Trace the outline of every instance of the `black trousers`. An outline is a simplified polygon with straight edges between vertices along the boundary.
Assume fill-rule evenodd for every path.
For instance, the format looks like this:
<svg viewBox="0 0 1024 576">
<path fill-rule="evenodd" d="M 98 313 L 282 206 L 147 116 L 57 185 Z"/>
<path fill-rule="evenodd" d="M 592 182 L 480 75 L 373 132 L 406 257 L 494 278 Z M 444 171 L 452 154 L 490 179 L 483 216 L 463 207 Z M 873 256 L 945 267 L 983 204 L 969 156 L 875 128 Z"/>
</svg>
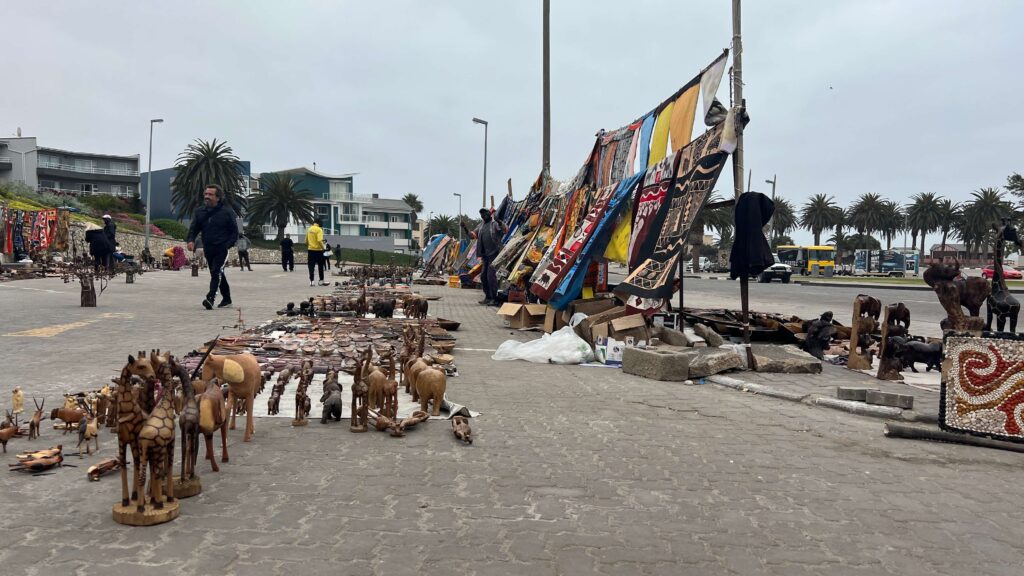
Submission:
<svg viewBox="0 0 1024 576">
<path fill-rule="evenodd" d="M 243 251 L 239 250 L 238 252 L 240 268 L 244 271 L 247 266 L 250 271 L 252 271 L 251 264 L 249 258 L 249 254 L 247 250 Z"/>
<path fill-rule="evenodd" d="M 480 276 L 483 290 L 486 299 L 493 300 L 497 297 L 498 285 L 495 271 L 493 267 L 493 261 L 496 255 L 489 258 L 485 256 L 481 257 L 482 267 Z"/>
<path fill-rule="evenodd" d="M 281 257 L 281 261 L 284 271 L 294 271 L 294 253 L 291 251 L 284 252 L 283 250 Z"/>
<path fill-rule="evenodd" d="M 320 281 L 324 281 L 324 259 L 323 250 L 317 251 L 307 251 L 307 265 L 309 273 L 309 280 L 314 282 L 314 267 L 318 272 Z"/>
<path fill-rule="evenodd" d="M 209 290 L 206 299 L 213 303 L 219 288 L 223 300 L 231 301 L 230 288 L 227 280 L 225 274 L 228 251 L 227 247 L 221 248 L 214 248 L 206 247 L 204 251 L 209 268 L 211 278 Z"/>
</svg>

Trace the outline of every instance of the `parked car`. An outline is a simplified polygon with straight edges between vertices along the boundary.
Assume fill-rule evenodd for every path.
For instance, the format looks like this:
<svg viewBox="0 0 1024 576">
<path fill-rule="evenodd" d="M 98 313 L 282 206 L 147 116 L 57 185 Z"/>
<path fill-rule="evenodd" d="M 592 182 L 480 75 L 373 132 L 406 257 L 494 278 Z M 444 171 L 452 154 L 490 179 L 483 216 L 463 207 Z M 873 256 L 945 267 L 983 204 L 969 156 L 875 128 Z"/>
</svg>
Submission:
<svg viewBox="0 0 1024 576">
<path fill-rule="evenodd" d="M 773 279 L 778 279 L 785 283 L 790 283 L 792 274 L 792 270 L 790 266 L 781 262 L 777 254 L 773 254 L 775 262 L 776 263 L 764 270 L 758 277 L 758 281 L 762 283 L 770 283 Z"/>
<path fill-rule="evenodd" d="M 1022 279 L 1022 272 L 1008 267 L 1004 266 L 1003 270 L 1005 279 L 1014 280 Z M 982 276 L 990 279 L 994 277 L 994 267 L 990 265 L 982 269 Z"/>
</svg>

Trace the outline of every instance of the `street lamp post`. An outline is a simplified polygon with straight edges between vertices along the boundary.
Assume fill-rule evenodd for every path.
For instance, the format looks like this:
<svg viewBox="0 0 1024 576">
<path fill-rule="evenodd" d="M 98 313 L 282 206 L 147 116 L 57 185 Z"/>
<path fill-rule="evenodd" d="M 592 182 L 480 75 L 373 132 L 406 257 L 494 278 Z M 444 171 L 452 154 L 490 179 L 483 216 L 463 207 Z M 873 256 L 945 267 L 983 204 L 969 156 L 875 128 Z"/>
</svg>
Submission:
<svg viewBox="0 0 1024 576">
<path fill-rule="evenodd" d="M 771 184 L 772 188 L 771 198 L 774 205 L 775 199 L 775 194 L 777 175 L 773 175 L 773 178 L 770 180 L 765 179 L 765 183 Z M 769 229 L 771 233 L 773 242 L 773 244 L 776 239 L 776 235 L 774 227 L 774 211 L 772 216 L 769 221 Z"/>
<path fill-rule="evenodd" d="M 487 172 L 487 155 L 488 133 L 488 122 L 484 120 L 475 117 L 471 120 L 475 123 L 484 125 L 485 130 L 484 153 L 483 177 L 482 208 L 487 208 L 487 178 L 486 180 Z"/>
<path fill-rule="evenodd" d="M 150 230 L 151 193 L 152 183 L 152 157 L 153 125 L 156 123 L 162 123 L 164 119 L 150 119 L 149 150 L 148 161 L 147 184 L 145 224 L 144 248 L 147 254 L 149 250 Z"/>
<path fill-rule="evenodd" d="M 459 210 L 458 219 L 458 225 L 457 223 L 459 238 L 458 236 L 460 248 L 461 250 L 462 232 L 462 217 L 461 200 L 462 196 L 461 193 L 453 193 L 454 196 L 458 197 L 458 212 Z"/>
</svg>

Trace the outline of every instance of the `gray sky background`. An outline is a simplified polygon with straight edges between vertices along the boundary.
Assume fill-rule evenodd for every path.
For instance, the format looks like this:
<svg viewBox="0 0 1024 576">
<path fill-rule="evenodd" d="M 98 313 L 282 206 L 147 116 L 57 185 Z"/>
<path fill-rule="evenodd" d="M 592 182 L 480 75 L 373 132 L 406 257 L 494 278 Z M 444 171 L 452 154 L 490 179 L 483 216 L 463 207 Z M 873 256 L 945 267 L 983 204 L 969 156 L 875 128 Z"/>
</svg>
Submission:
<svg viewBox="0 0 1024 576">
<path fill-rule="evenodd" d="M 329 173 L 357 172 L 355 191 L 396 198 L 413 191 L 425 201 L 427 211 L 455 214 L 454 192 L 464 193 L 463 211 L 473 213 L 481 198 L 483 128 L 470 122 L 473 115 L 490 121 L 488 193 L 500 197 L 511 177 L 516 198 L 522 198 L 541 166 L 541 1 L 533 1 L 181 2 L 12 2 L 3 4 L 5 59 L 0 104 L 0 135 L 13 135 L 17 127 L 47 147 L 146 156 L 149 118 L 166 119 L 156 130 L 153 168 L 166 168 L 193 138 L 224 139 L 259 172 L 308 165 Z M 982 186 L 1002 186 L 1011 171 L 1024 171 L 1021 150 L 1024 44 L 1019 35 L 1024 3 L 1009 0 L 947 1 L 932 0 L 870 1 L 747 0 L 744 7 L 744 80 L 752 121 L 746 133 L 746 167 L 753 170 L 753 189 L 767 192 L 766 178 L 778 173 L 778 194 L 799 203 L 819 191 L 836 196 L 843 206 L 865 191 L 900 200 L 926 190 L 962 200 Z M 729 2 L 552 0 L 552 171 L 556 178 L 570 178 L 584 161 L 598 129 L 616 129 L 646 112 L 687 81 L 731 42 Z M 717 188 L 730 194 L 733 180 L 726 172 Z M 728 99 L 727 81 L 718 96 Z"/>
</svg>

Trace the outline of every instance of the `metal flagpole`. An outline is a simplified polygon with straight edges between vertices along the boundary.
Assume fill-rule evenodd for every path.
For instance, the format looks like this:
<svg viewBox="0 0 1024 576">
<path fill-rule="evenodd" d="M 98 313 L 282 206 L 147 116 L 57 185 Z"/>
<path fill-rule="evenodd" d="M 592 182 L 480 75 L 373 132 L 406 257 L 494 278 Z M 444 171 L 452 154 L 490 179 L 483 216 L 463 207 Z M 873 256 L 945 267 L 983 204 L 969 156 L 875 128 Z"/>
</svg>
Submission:
<svg viewBox="0 0 1024 576">
<path fill-rule="evenodd" d="M 550 169 L 550 55 L 549 24 L 550 0 L 543 0 L 543 150 L 542 169 L 544 174 L 548 176 Z"/>
<path fill-rule="evenodd" d="M 732 78 L 733 106 L 738 108 L 740 113 L 736 119 L 737 145 L 732 157 L 734 185 L 734 193 L 737 200 L 743 190 L 743 160 L 744 156 L 743 141 L 743 125 L 742 116 L 745 109 L 745 102 L 743 98 L 742 67 L 741 12 L 741 0 L 732 0 L 733 52 L 733 67 Z M 743 332 L 743 339 L 746 350 L 748 368 L 756 368 L 751 346 L 751 337 L 749 321 L 749 277 L 744 272 L 740 279 Z"/>
</svg>

